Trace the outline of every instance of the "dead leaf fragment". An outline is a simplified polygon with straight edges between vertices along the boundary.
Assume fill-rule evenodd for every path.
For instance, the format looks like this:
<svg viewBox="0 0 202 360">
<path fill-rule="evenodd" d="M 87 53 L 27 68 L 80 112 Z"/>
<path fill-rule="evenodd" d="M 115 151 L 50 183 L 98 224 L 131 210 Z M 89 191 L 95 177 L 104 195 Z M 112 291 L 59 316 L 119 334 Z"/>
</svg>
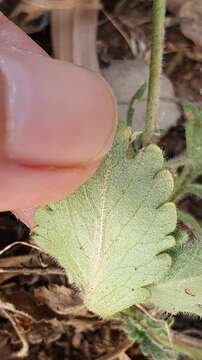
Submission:
<svg viewBox="0 0 202 360">
<path fill-rule="evenodd" d="M 167 7 L 171 12 L 176 13 L 178 12 L 181 7 L 184 3 L 186 1 L 182 0 L 167 0 Z"/>
<path fill-rule="evenodd" d="M 30 344 L 39 344 L 43 342 L 47 343 L 45 344 L 50 344 L 58 340 L 65 331 L 62 321 L 56 319 L 52 319 L 47 321 L 46 320 L 42 320 L 34 323 L 31 330 L 28 334 L 27 337 Z"/>
<path fill-rule="evenodd" d="M 15 357 L 18 358 L 23 358 L 27 356 L 29 351 L 29 345 L 26 338 L 25 334 L 25 330 L 27 327 L 29 322 L 30 325 L 31 323 L 31 319 L 28 314 L 25 313 L 16 309 L 15 308 L 12 304 L 0 300 L 0 315 L 2 316 L 9 321 L 13 328 L 21 344 L 20 350 L 19 350 L 15 353 Z"/>
<path fill-rule="evenodd" d="M 191 40 L 197 45 L 201 47 L 202 47 L 202 25 L 201 27 L 202 21 L 202 1 L 200 0 L 167 0 L 167 8 L 175 15 L 180 19 L 180 22 L 181 30 L 184 36 Z"/>
<path fill-rule="evenodd" d="M 201 46 L 202 48 L 202 1 L 200 0 L 189 0 L 180 8 L 179 15 L 181 19 L 182 17 L 181 25 L 181 29 L 184 35 L 185 36 L 190 39 L 197 45 Z"/>
<path fill-rule="evenodd" d="M 34 290 L 34 295 L 36 299 L 37 300 L 43 305 L 45 305 L 49 307 L 52 311 L 59 315 L 75 315 L 79 313 L 79 315 L 85 314 L 86 310 L 81 300 L 78 296 L 74 294 L 73 290 L 64 286 L 52 285 L 48 287 L 49 288 L 43 287 Z"/>
</svg>

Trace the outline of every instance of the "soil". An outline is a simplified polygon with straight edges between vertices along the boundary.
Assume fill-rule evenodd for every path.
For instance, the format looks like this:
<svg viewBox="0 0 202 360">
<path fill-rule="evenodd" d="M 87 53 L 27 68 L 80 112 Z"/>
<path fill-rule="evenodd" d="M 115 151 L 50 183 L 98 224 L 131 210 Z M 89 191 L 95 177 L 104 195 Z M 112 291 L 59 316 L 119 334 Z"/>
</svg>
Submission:
<svg viewBox="0 0 202 360">
<path fill-rule="evenodd" d="M 13 359 L 18 351 L 27 352 L 26 343 L 29 343 L 29 355 L 23 358 L 27 360 L 42 360 L 53 359 L 88 360 L 99 359 L 100 356 L 111 353 L 125 341 L 125 335 L 120 329 L 119 323 L 115 321 L 102 321 L 85 309 L 80 300 L 68 283 L 68 279 L 55 261 L 22 244 L 21 242 L 30 243 L 28 228 L 18 220 L 10 212 L 0 214 L 0 337 L 0 352 L 1 360 Z M 136 0 L 132 1 L 114 0 L 107 0 L 102 2 L 106 10 L 117 24 L 116 28 L 101 12 L 99 21 L 98 44 L 99 59 L 101 66 L 109 66 L 111 59 L 118 59 L 133 58 L 134 55 L 118 29 L 128 37 L 132 39 L 136 49 L 136 57 L 147 58 L 150 43 L 151 15 L 151 1 Z M 167 11 L 167 27 L 164 60 L 164 71 L 172 81 L 175 91 L 175 101 L 180 105 L 181 100 L 185 99 L 189 100 L 202 107 L 202 49 L 184 36 L 181 31 L 179 19 Z M 182 115 L 175 127 L 170 128 L 160 141 L 160 145 L 164 150 L 167 157 L 171 158 L 180 154 L 185 149 L 184 130 L 184 119 Z M 182 332 L 202 339 L 202 320 L 181 315 L 176 317 L 174 328 Z M 51 55 L 51 46 L 50 27 L 48 23 L 41 31 L 37 31 L 44 19 L 40 18 L 27 25 L 36 30 L 31 36 L 37 42 Z M 183 205 L 200 220 L 202 220 L 202 201 L 190 196 L 185 201 Z M 19 2 L 18 0 L 5 0 L 0 2 L 0 8 L 7 16 Z M 144 359 L 138 346 L 134 345 L 127 353 L 131 360 L 140 360 Z M 51 268 L 55 268 L 55 274 L 50 274 Z M 17 241 L 18 245 L 11 247 Z"/>
</svg>

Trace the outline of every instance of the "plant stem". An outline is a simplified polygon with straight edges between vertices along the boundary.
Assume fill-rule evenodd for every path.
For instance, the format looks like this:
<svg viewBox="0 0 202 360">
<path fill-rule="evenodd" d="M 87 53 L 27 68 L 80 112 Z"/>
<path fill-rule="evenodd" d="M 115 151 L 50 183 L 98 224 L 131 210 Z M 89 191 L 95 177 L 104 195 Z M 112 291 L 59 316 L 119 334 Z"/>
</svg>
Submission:
<svg viewBox="0 0 202 360">
<path fill-rule="evenodd" d="M 177 172 L 176 171 L 179 167 L 186 166 L 187 164 L 187 159 L 173 159 L 175 160 L 170 160 L 166 162 L 166 167 L 172 171 L 173 171 Z"/>
<path fill-rule="evenodd" d="M 96 49 L 97 26 L 98 12 L 100 5 L 99 0 L 76 0 L 75 4 L 78 5 L 67 10 L 56 10 L 51 12 L 51 22 L 53 48 L 55 57 L 61 60 L 73 62 L 73 63 L 87 68 L 93 71 L 99 72 L 99 67 Z M 61 2 L 57 0 L 59 4 Z M 82 3 L 79 5 L 76 3 Z"/>
<path fill-rule="evenodd" d="M 200 340 L 174 332 L 171 332 L 171 335 L 173 350 L 177 352 L 178 353 L 186 355 L 190 357 L 195 360 L 202 360 L 202 345 Z M 160 343 L 164 344 L 164 346 L 169 348 L 170 344 L 168 339 L 165 337 L 166 338 L 159 337 L 159 339 L 158 339 Z"/>
<path fill-rule="evenodd" d="M 138 337 L 138 332 L 141 336 L 139 341 L 140 349 L 144 342 L 144 333 L 147 338 L 158 346 L 159 346 L 159 349 L 164 349 L 169 353 L 173 352 L 179 354 L 187 355 L 194 360 L 202 360 L 202 345 L 201 340 L 182 334 L 180 334 L 166 326 L 166 322 L 164 320 L 153 317 L 145 308 L 142 314 L 137 312 L 131 309 L 129 309 L 121 313 L 115 318 L 119 318 L 122 322 L 123 330 L 127 333 L 130 340 L 136 341 Z M 155 323 L 159 323 L 159 327 L 153 326 L 145 321 L 147 316 L 149 318 Z"/>
<path fill-rule="evenodd" d="M 54 267 L 40 268 L 42 267 L 28 268 L 13 267 L 5 268 L 0 267 L 0 274 L 14 274 L 29 275 L 33 275 L 31 274 L 38 275 L 42 275 L 40 276 L 49 275 L 58 275 L 65 276 L 65 274 L 64 270 L 59 268 Z"/>
<path fill-rule="evenodd" d="M 182 172 L 178 178 L 175 185 L 175 190 L 173 195 L 171 199 L 173 202 L 177 202 L 178 198 L 183 195 L 185 186 L 188 184 L 191 178 L 192 170 L 192 162 L 191 162 L 187 160 L 187 161 Z"/>
<path fill-rule="evenodd" d="M 143 133 L 143 145 L 145 146 L 149 144 L 155 131 L 158 106 L 159 99 L 160 85 L 160 81 L 162 69 L 163 48 L 164 42 L 164 25 L 166 6 L 166 0 L 153 0 L 153 12 L 152 21 L 153 25 L 152 34 L 151 57 L 150 62 L 150 66 L 149 85 L 148 92 L 146 113 L 145 122 L 145 127 Z"/>
</svg>

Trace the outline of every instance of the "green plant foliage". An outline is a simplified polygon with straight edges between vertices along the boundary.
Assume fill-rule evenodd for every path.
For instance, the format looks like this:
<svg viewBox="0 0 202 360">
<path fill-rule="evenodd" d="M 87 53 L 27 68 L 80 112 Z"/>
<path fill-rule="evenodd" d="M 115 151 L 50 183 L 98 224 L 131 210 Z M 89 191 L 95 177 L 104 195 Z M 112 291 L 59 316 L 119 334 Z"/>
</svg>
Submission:
<svg viewBox="0 0 202 360">
<path fill-rule="evenodd" d="M 180 221 L 184 223 L 184 224 L 188 226 L 195 236 L 198 237 L 202 236 L 202 230 L 201 226 L 197 220 L 190 214 L 181 210 L 178 209 L 177 211 L 177 215 L 178 221 Z"/>
<path fill-rule="evenodd" d="M 185 192 L 187 193 L 191 193 L 199 197 L 200 198 L 202 198 L 202 184 L 194 183 L 190 184 L 185 187 Z"/>
<path fill-rule="evenodd" d="M 147 84 L 145 82 L 136 92 L 132 98 L 131 99 L 128 107 L 127 116 L 127 124 L 130 128 L 132 126 L 132 122 L 135 110 L 134 107 L 135 103 L 137 102 L 143 97 L 146 90 L 146 88 Z"/>
<path fill-rule="evenodd" d="M 145 316 L 137 318 L 131 315 L 120 314 L 120 317 L 123 322 L 123 329 L 127 334 L 130 339 L 139 344 L 142 352 L 146 357 L 149 357 L 155 360 L 177 360 L 177 355 L 172 346 L 172 343 L 169 339 L 169 324 L 166 323 L 166 321 L 159 319 L 153 320 Z"/>
<path fill-rule="evenodd" d="M 186 146 L 187 160 L 191 160 L 193 168 L 192 178 L 194 179 L 197 176 L 201 173 L 202 173 L 202 141 L 202 110 L 201 110 L 189 102 L 184 102 L 183 104 L 183 108 L 186 115 L 187 119 L 185 126 L 186 140 Z"/>
<path fill-rule="evenodd" d="M 181 175 L 176 177 L 175 182 L 175 199 L 179 200 L 184 197 L 188 193 L 192 193 L 197 196 L 201 198 L 202 196 L 202 185 L 196 183 L 196 180 L 199 175 L 202 174 L 202 110 L 201 110 L 189 102 L 183 102 L 183 109 L 187 119 L 185 124 L 186 146 L 186 157 L 183 172 L 182 170 Z"/>
<path fill-rule="evenodd" d="M 184 228 L 184 230 L 178 229 L 176 229 L 175 233 L 174 233 L 176 241 L 175 250 L 176 252 L 176 248 L 182 247 L 185 244 L 189 241 L 190 235 Z M 177 213 L 178 215 L 178 210 Z"/>
<path fill-rule="evenodd" d="M 200 155 L 200 151 L 202 151 L 202 139 L 201 141 L 202 135 L 202 110 L 201 110 L 197 107 L 191 103 L 187 101 L 185 101 L 182 105 L 187 118 L 186 127 L 186 136 L 187 152 L 187 156 L 189 159 L 193 159 L 196 163 L 202 163 L 202 160 Z"/>
<path fill-rule="evenodd" d="M 170 269 L 171 257 L 163 252 L 175 245 L 175 240 L 170 234 L 176 228 L 176 213 L 175 204 L 167 203 L 173 191 L 173 180 L 169 171 L 164 169 L 164 161 L 162 152 L 158 146 L 150 145 L 141 151 L 133 158 L 127 156 L 131 135 L 131 130 L 121 123 L 112 149 L 94 176 L 78 190 L 68 196 L 63 200 L 38 209 L 35 218 L 37 224 L 34 230 L 33 237 L 36 242 L 43 250 L 56 258 L 72 277 L 75 284 L 81 292 L 84 302 L 89 309 L 103 317 L 108 317 L 136 303 L 143 303 L 149 298 L 150 293 L 147 287 L 160 281 Z"/>
<path fill-rule="evenodd" d="M 188 356 L 188 358 L 195 360 L 202 360 L 202 346 L 200 340 L 198 340 L 176 332 L 171 329 L 174 320 L 170 317 L 166 319 L 162 313 L 157 313 L 155 318 L 147 311 L 142 308 L 140 313 L 136 308 L 131 308 L 117 315 L 118 319 L 122 320 L 122 325 L 124 330 L 130 339 L 140 344 L 140 347 L 143 354 L 150 359 L 157 360 L 178 360 L 178 354 L 182 354 Z M 152 313 L 154 309 L 149 308 L 151 313 Z"/>
<path fill-rule="evenodd" d="M 158 284 L 151 287 L 152 297 L 152 302 L 162 310 L 174 314 L 181 312 L 190 313 L 202 316 L 202 240 L 202 236 L 199 238 L 190 240 L 180 246 L 176 246 L 170 253 L 172 257 L 172 266 L 169 272 L 163 280 Z"/>
<path fill-rule="evenodd" d="M 185 195 L 189 194 L 193 194 L 198 197 L 202 199 L 202 185 L 195 182 L 198 175 L 202 174 L 202 111 L 195 106 L 188 102 L 183 102 L 183 108 L 187 118 L 185 125 L 186 141 L 186 158 L 184 168 L 180 176 L 176 177 L 175 184 L 175 195 L 174 197 L 176 201 L 181 200 Z M 182 221 L 186 225 L 191 229 L 196 236 L 201 236 L 202 232 L 201 226 L 197 220 L 192 216 L 190 214 L 180 210 L 178 212 L 178 220 Z"/>
</svg>

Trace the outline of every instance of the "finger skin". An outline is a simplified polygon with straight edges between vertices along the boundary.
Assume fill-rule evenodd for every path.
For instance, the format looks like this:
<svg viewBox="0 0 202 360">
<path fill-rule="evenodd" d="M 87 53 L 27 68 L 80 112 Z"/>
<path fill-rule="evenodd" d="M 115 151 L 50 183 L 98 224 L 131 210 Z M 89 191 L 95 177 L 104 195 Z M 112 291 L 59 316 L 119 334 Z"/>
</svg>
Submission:
<svg viewBox="0 0 202 360">
<path fill-rule="evenodd" d="M 21 51 L 14 50 L 1 53 L 1 67 L 5 75 L 7 83 L 6 94 L 7 101 L 6 142 L 5 147 L 7 156 L 18 162 L 29 165 L 44 165 L 67 166 L 92 162 L 106 153 L 111 142 L 114 130 L 115 107 L 113 105 L 113 97 L 107 85 L 94 73 L 80 67 L 39 55 L 28 54 Z"/>
<path fill-rule="evenodd" d="M 50 59 L 47 54 L 24 33 L 0 13 L 0 171 L 0 211 L 11 210 L 29 225 L 33 223 L 33 209 L 43 204 L 59 199 L 76 188 L 91 176 L 111 146 L 116 128 L 116 105 L 112 94 L 108 86 L 97 75 L 76 66 Z"/>
<path fill-rule="evenodd" d="M 74 190 L 89 177 L 93 175 L 98 165 L 98 163 L 91 164 L 86 167 L 73 168 L 50 168 L 44 169 L 27 167 L 6 161 L 2 161 L 1 166 L 1 175 L 0 206 L 0 210 L 5 211 L 9 209 L 19 209 L 19 204 L 21 204 L 20 208 L 24 209 L 32 207 L 36 207 L 57 199 Z M 12 196 L 8 196 L 10 192 Z"/>
<path fill-rule="evenodd" d="M 8 49 L 13 47 L 19 49 L 43 55 L 48 57 L 48 54 L 37 44 L 18 27 L 13 23 L 5 16 L 0 12 L 0 47 Z"/>
</svg>

